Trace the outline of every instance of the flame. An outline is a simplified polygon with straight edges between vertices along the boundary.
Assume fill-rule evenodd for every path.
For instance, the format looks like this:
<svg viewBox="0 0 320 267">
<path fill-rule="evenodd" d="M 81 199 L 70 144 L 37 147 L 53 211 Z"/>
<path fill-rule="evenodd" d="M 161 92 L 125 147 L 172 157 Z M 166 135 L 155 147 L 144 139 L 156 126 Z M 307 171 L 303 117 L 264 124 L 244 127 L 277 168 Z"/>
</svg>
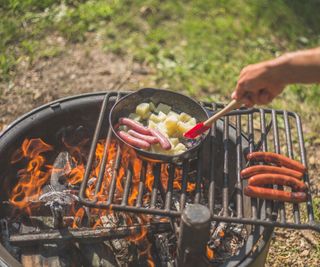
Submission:
<svg viewBox="0 0 320 267">
<path fill-rule="evenodd" d="M 18 183 L 13 189 L 11 193 L 10 203 L 19 208 L 26 211 L 30 216 L 31 212 L 30 206 L 33 201 L 37 201 L 42 191 L 42 187 L 48 180 L 51 175 L 52 167 L 46 164 L 45 166 L 46 160 L 43 154 L 53 150 L 53 147 L 45 143 L 40 139 L 26 139 L 23 143 L 21 149 L 14 154 L 11 162 L 15 163 L 25 158 L 30 159 L 26 167 L 26 168 L 18 171 Z"/>
<path fill-rule="evenodd" d="M 209 260 L 213 260 L 215 257 L 215 255 L 214 250 L 213 250 L 209 247 L 207 245 L 206 250 L 206 254 Z"/>
<path fill-rule="evenodd" d="M 75 188 L 79 188 L 83 179 L 86 167 L 86 161 L 88 153 L 87 139 L 82 141 L 76 146 L 69 145 L 63 139 L 64 149 L 70 154 L 73 163 L 65 166 L 63 170 L 58 169 L 49 164 L 48 152 L 54 153 L 54 148 L 50 145 L 39 139 L 25 139 L 20 149 L 13 154 L 12 160 L 12 164 L 26 164 L 25 168 L 18 171 L 18 181 L 12 190 L 10 196 L 10 201 L 12 205 L 21 210 L 25 211 L 31 216 L 35 205 L 40 205 L 39 201 L 39 197 L 42 193 L 42 189 L 45 185 L 50 183 L 50 178 L 52 173 L 62 171 L 66 177 L 66 185 Z M 113 139 L 107 149 L 107 164 L 103 167 L 103 155 L 106 144 L 104 140 L 100 140 L 96 147 L 94 163 L 90 172 L 89 179 L 85 192 L 85 196 L 90 200 L 97 199 L 98 202 L 108 200 L 112 178 L 114 174 L 114 168 L 116 160 L 117 150 L 121 148 L 121 162 L 118 171 L 116 175 L 115 192 L 113 196 L 112 203 L 120 204 L 123 198 L 124 189 L 128 176 L 128 170 L 131 170 L 130 190 L 128 197 L 128 205 L 132 206 L 136 204 L 137 199 L 139 192 L 143 162 L 137 156 L 133 150 L 125 147 L 120 148 Z M 141 215 L 130 215 L 121 213 L 126 219 L 126 225 L 138 224 L 141 225 L 141 232 L 133 234 L 127 239 L 140 247 L 140 256 L 144 256 L 148 262 L 149 266 L 154 266 L 151 254 L 151 246 L 147 237 L 147 227 L 144 226 L 151 222 L 151 216 Z M 143 198 L 143 205 L 148 205 L 155 179 L 154 174 L 154 163 L 146 163 Z M 89 226 L 93 228 L 103 227 L 104 223 L 102 217 L 112 213 L 110 205 L 110 210 L 93 208 L 89 208 L 90 216 Z M 86 213 L 84 208 L 74 204 L 70 210 L 71 215 L 74 218 L 71 227 L 76 228 L 83 227 L 83 219 Z M 168 172 L 169 164 L 161 164 L 161 169 L 160 182 L 164 190 L 167 191 L 169 176 Z M 173 186 L 173 190 L 182 190 L 182 171 L 181 167 L 175 167 Z M 195 191 L 195 183 L 188 181 L 186 189 L 188 193 Z M 104 171 L 100 188 L 96 189 L 100 171 Z M 166 217 L 159 221 L 168 221 Z"/>
</svg>

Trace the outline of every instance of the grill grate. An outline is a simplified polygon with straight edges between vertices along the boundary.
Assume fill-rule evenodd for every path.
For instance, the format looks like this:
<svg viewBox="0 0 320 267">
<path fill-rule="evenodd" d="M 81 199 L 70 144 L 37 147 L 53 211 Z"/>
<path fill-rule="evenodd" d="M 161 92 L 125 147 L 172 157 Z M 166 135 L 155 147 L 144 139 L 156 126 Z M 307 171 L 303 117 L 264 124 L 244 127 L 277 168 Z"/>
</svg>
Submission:
<svg viewBox="0 0 320 267">
<path fill-rule="evenodd" d="M 244 201 L 248 201 L 247 197 L 243 195 L 242 190 L 245 182 L 240 179 L 240 171 L 245 165 L 243 161 L 243 153 L 261 150 L 284 154 L 289 157 L 300 161 L 307 167 L 301 120 L 297 113 L 270 109 L 241 109 L 233 111 L 212 126 L 209 152 L 210 164 L 209 177 L 203 178 L 203 149 L 198 152 L 193 203 L 206 204 L 211 212 L 211 219 L 215 221 L 298 229 L 311 229 L 320 232 L 320 226 L 315 222 L 311 194 L 308 194 L 307 203 L 291 204 L 251 198 L 251 214 L 246 217 L 243 211 L 244 207 Z M 183 209 L 186 205 L 188 197 L 187 188 L 192 160 L 184 160 L 180 165 L 168 164 L 168 177 L 165 191 L 161 181 L 162 163 L 153 163 L 153 181 L 150 202 L 147 207 L 142 203 L 146 187 L 145 183 L 147 170 L 150 163 L 143 161 L 140 173 L 140 180 L 138 186 L 138 192 L 133 206 L 128 204 L 128 199 L 130 195 L 133 172 L 133 166 L 129 164 L 126 173 L 126 177 L 121 202 L 115 202 L 114 197 L 116 190 L 117 179 L 122 157 L 119 145 L 117 147 L 108 194 L 108 199 L 102 202 L 97 200 L 97 195 L 100 190 L 105 173 L 112 136 L 111 128 L 108 128 L 105 140 L 105 145 L 100 169 L 96 185 L 94 198 L 87 198 L 85 194 L 88 184 L 92 167 L 94 163 L 96 147 L 102 131 L 106 130 L 102 128 L 103 122 L 108 121 L 108 114 L 110 103 L 118 100 L 129 92 L 110 92 L 105 94 L 89 153 L 86 169 L 80 190 L 79 197 L 82 204 L 91 207 L 106 209 L 172 217 L 180 217 Z M 216 142 L 219 126 L 223 132 L 223 174 L 221 196 L 217 196 L 216 146 Z M 181 189 L 179 193 L 179 208 L 171 204 L 174 192 L 173 185 L 175 178 L 175 170 L 178 168 L 182 170 L 182 176 Z M 231 157 L 229 128 L 234 127 L 236 134 L 236 147 L 235 154 L 236 162 L 229 162 Z M 236 178 L 233 192 L 229 192 L 230 174 L 230 164 L 236 167 Z M 203 103 L 210 113 L 223 108 L 221 104 L 213 104 Z M 229 201 L 233 196 L 235 214 L 229 214 Z M 216 207 L 219 203 L 222 207 L 222 213 L 216 213 Z M 305 183 L 309 186 L 309 178 L 307 173 L 304 177 Z M 206 178 L 208 185 L 206 190 L 203 189 Z M 244 147 L 244 138 L 248 144 Z M 306 212 L 299 212 L 302 208 Z"/>
</svg>

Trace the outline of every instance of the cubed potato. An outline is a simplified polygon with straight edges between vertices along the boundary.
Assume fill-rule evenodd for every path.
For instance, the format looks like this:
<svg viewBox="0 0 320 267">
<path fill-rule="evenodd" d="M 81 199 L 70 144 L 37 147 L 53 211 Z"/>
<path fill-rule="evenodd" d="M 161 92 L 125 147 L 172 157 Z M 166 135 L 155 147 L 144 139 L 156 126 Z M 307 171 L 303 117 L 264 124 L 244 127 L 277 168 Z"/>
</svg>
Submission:
<svg viewBox="0 0 320 267">
<path fill-rule="evenodd" d="M 149 103 L 143 103 L 139 104 L 136 108 L 136 113 L 143 119 L 147 119 L 150 115 L 150 107 Z"/>
<path fill-rule="evenodd" d="M 167 130 L 167 132 L 169 135 L 169 136 L 175 133 L 177 129 L 178 118 L 174 116 L 168 116 L 164 122 L 165 126 Z"/>
<path fill-rule="evenodd" d="M 164 121 L 167 117 L 167 115 L 161 111 L 160 111 L 158 115 L 158 117 L 160 121 Z"/>
<path fill-rule="evenodd" d="M 168 113 L 168 116 L 172 117 L 176 117 L 178 121 L 179 119 L 179 114 L 175 112 L 171 111 Z"/>
<path fill-rule="evenodd" d="M 129 118 L 136 121 L 140 121 L 141 120 L 141 116 L 135 113 L 131 113 L 130 115 L 129 113 Z"/>
<path fill-rule="evenodd" d="M 184 134 L 186 132 L 193 127 L 187 123 L 186 123 L 179 121 L 177 125 L 178 130 L 180 134 Z"/>
<path fill-rule="evenodd" d="M 173 149 L 173 154 L 176 155 L 180 154 L 186 151 L 187 149 L 184 144 L 180 143 Z"/>
<path fill-rule="evenodd" d="M 170 142 L 172 146 L 173 147 L 177 146 L 179 143 L 179 139 L 177 138 L 170 138 Z"/>
<path fill-rule="evenodd" d="M 164 122 L 161 122 L 157 124 L 157 128 L 164 136 L 169 137 L 169 134 L 166 126 Z"/>
<path fill-rule="evenodd" d="M 192 126 L 192 127 L 196 125 L 197 123 L 195 118 L 191 118 L 187 123 L 191 126 Z"/>
<path fill-rule="evenodd" d="M 150 120 L 148 122 L 148 128 L 155 129 L 157 129 L 157 125 L 154 121 Z"/>
<path fill-rule="evenodd" d="M 149 120 L 153 121 L 153 122 L 157 123 L 161 122 L 160 118 L 158 118 L 160 117 L 152 113 L 149 118 Z"/>
<path fill-rule="evenodd" d="M 189 114 L 182 112 L 179 116 L 179 120 L 183 122 L 187 122 L 188 121 L 192 118 Z"/>
<path fill-rule="evenodd" d="M 149 103 L 150 109 L 150 111 L 153 111 L 151 112 L 155 111 L 156 108 L 153 102 L 151 102 Z"/>
<path fill-rule="evenodd" d="M 155 111 L 158 113 L 161 111 L 162 112 L 166 114 L 167 114 L 171 111 L 171 107 L 165 104 L 161 103 L 159 103 Z"/>
</svg>

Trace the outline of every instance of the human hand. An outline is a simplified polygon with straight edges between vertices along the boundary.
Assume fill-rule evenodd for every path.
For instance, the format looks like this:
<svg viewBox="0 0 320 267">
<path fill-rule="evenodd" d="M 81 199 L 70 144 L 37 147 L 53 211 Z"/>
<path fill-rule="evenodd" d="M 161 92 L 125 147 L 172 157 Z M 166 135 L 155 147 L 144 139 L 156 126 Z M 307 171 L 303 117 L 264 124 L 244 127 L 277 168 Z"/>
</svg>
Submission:
<svg viewBox="0 0 320 267">
<path fill-rule="evenodd" d="M 233 99 L 241 100 L 247 107 L 251 107 L 256 104 L 258 105 L 262 105 L 270 103 L 274 98 L 282 92 L 286 84 L 284 83 L 282 75 L 282 67 L 277 58 L 273 60 L 259 63 L 246 66 L 248 67 L 243 68 L 240 74 L 235 91 L 231 94 Z"/>
</svg>

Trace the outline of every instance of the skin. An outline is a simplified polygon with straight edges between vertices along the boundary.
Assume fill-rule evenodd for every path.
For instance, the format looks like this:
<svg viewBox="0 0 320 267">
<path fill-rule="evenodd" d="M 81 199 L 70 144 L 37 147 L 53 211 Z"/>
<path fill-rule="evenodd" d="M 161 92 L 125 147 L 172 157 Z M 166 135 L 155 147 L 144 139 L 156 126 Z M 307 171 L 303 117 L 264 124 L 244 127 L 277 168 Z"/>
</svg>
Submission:
<svg viewBox="0 0 320 267">
<path fill-rule="evenodd" d="M 312 49 L 288 53 L 274 59 L 247 66 L 243 68 L 240 74 L 235 91 L 232 94 L 232 98 L 242 101 L 247 107 L 251 107 L 254 105 L 264 105 L 269 103 L 284 90 L 285 87 L 290 84 L 303 84 L 320 83 L 320 47 Z"/>
</svg>

